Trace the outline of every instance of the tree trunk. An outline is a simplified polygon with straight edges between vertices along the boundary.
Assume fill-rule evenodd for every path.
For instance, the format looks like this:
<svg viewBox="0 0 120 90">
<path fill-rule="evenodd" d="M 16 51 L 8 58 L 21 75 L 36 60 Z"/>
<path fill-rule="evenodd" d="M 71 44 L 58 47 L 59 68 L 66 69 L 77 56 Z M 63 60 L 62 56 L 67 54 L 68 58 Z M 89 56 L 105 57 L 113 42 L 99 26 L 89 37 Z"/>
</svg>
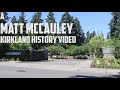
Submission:
<svg viewBox="0 0 120 90">
<path fill-rule="evenodd" d="M 94 52 L 93 57 L 94 60 L 96 57 Z"/>
<path fill-rule="evenodd" d="M 58 56 L 57 54 L 57 58 L 58 60 Z"/>
<path fill-rule="evenodd" d="M 50 58 L 52 58 L 52 54 L 50 54 Z"/>
</svg>

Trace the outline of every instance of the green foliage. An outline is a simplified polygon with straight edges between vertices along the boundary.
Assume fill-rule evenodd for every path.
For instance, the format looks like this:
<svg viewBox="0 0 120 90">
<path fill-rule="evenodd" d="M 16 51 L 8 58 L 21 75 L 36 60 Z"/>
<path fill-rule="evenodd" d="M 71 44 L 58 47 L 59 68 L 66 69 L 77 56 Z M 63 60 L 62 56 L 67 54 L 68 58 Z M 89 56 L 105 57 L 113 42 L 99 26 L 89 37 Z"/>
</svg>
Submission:
<svg viewBox="0 0 120 90">
<path fill-rule="evenodd" d="M 113 46 L 120 46 L 120 39 L 118 38 L 114 38 L 112 39 L 113 43 Z"/>
<path fill-rule="evenodd" d="M 74 45 L 73 45 L 69 47 L 68 50 L 69 52 L 70 50 L 69 54 L 70 52 L 70 56 L 74 56 L 78 55 L 79 51 L 78 53 L 79 49 L 79 47 Z"/>
<path fill-rule="evenodd" d="M 62 16 L 60 23 L 73 23 L 74 22 L 73 18 L 74 17 L 70 15 L 69 12 L 65 12 Z"/>
<path fill-rule="evenodd" d="M 18 22 L 16 16 L 13 16 L 11 19 L 11 23 L 17 23 Z"/>
<path fill-rule="evenodd" d="M 92 38 L 89 43 L 89 44 L 95 48 L 95 49 L 99 47 L 102 47 L 104 39 L 102 36 L 97 36 L 93 38 Z"/>
<path fill-rule="evenodd" d="M 77 38 L 76 45 L 80 45 L 84 44 L 85 40 L 84 31 L 83 33 L 82 26 L 80 24 L 80 20 L 79 22 L 78 18 L 74 18 L 76 19 L 73 19 L 73 24 L 72 35 L 76 35 Z"/>
<path fill-rule="evenodd" d="M 102 57 L 103 56 L 101 48 L 102 48 L 104 39 L 102 36 L 96 36 L 94 37 L 93 37 L 90 41 L 88 45 L 90 46 L 89 51 L 90 49 L 90 53 L 97 57 Z M 95 57 L 94 56 L 94 58 L 95 58 Z"/>
<path fill-rule="evenodd" d="M 90 38 L 92 38 L 96 36 L 96 32 L 94 31 L 90 34 Z"/>
<path fill-rule="evenodd" d="M 113 12 L 112 15 L 113 17 L 109 25 L 110 25 L 110 37 L 113 38 L 120 38 L 120 12 Z"/>
<path fill-rule="evenodd" d="M 22 35 L 27 35 L 25 29 L 26 31 L 25 27 L 26 28 L 25 24 L 27 23 L 26 16 L 24 12 L 21 12 L 17 21 L 17 23 L 24 23 L 23 27 L 23 31 Z M 17 35 L 21 35 L 20 32 L 19 28 L 18 31 Z M 20 28 L 20 27 L 21 26 L 17 27 Z"/>
<path fill-rule="evenodd" d="M 120 59 L 115 60 L 111 58 L 98 58 L 91 63 L 91 68 L 105 68 L 116 69 L 120 69 Z"/>
<path fill-rule="evenodd" d="M 40 12 L 36 12 L 32 17 L 31 21 L 29 22 L 34 23 L 43 23 L 43 19 L 41 19 L 42 13 Z M 33 46 L 31 47 L 37 50 L 44 47 L 46 44 L 44 44 L 40 43 L 42 44 L 35 43 L 30 44 Z M 38 30 L 39 28 L 40 27 L 35 28 Z M 36 34 L 40 36 L 42 35 L 38 34 Z M 34 33 L 34 35 L 35 35 L 35 34 Z"/>
<path fill-rule="evenodd" d="M 42 23 L 44 21 L 41 19 L 42 13 L 40 12 L 36 12 L 32 17 L 31 21 L 29 22 L 34 23 Z"/>
<path fill-rule="evenodd" d="M 53 12 L 49 12 L 46 19 L 46 21 L 50 26 L 50 23 L 56 23 L 55 19 L 54 14 Z M 46 46 L 55 45 L 59 44 L 58 43 L 54 44 L 48 44 L 50 43 L 46 44 Z M 57 36 L 57 34 L 46 34 L 48 35 Z M 54 27 L 52 28 L 53 30 L 54 32 Z"/>
<path fill-rule="evenodd" d="M 91 39 L 92 38 L 96 36 L 96 32 L 94 31 L 91 33 L 88 31 L 87 30 L 86 37 L 85 43 L 89 43 L 89 42 Z"/>
<path fill-rule="evenodd" d="M 20 50 L 24 50 L 28 49 L 31 45 L 32 44 L 20 43 L 14 43 L 10 45 L 11 50 L 12 49 L 14 49 L 17 50 L 15 49 Z"/>
<path fill-rule="evenodd" d="M 95 54 L 96 58 L 102 58 L 104 54 L 103 53 L 102 48 L 98 48 L 96 53 Z"/>
<path fill-rule="evenodd" d="M 0 58 L 3 58 L 5 54 L 9 49 L 9 47 L 10 49 L 9 44 L 0 44 Z"/>
<path fill-rule="evenodd" d="M 106 39 L 108 40 L 104 40 L 103 45 L 105 47 L 109 47 L 114 45 L 114 43 L 112 39 Z"/>
<path fill-rule="evenodd" d="M 116 59 L 120 59 L 120 46 L 115 46 L 115 50 L 114 55 Z"/>
<path fill-rule="evenodd" d="M 19 16 L 18 23 L 27 23 L 27 20 L 25 18 L 26 16 L 24 12 L 21 12 Z"/>
<path fill-rule="evenodd" d="M 0 58 L 3 58 L 5 54 L 9 49 L 10 47 L 9 48 L 10 44 L 0 43 Z M 9 19 L 8 13 L 7 12 L 3 12 L 4 16 L 4 20 L 0 20 L 0 23 L 7 23 Z M 5 34 L 1 34 L 0 36 L 3 36 Z M 1 12 L 0 11 L 0 13 L 1 13 Z"/>
<path fill-rule="evenodd" d="M 74 19 L 73 16 L 70 15 L 69 12 L 65 12 L 62 16 L 62 17 L 60 22 L 60 25 L 63 23 L 73 23 L 74 22 Z M 61 44 L 65 48 L 68 46 L 68 44 L 65 44 L 65 43 Z M 65 31 L 66 31 L 66 35 L 68 35 L 69 33 L 68 33 L 68 28 L 67 27 Z M 60 27 L 62 27 L 60 26 Z"/>
<path fill-rule="evenodd" d="M 114 48 L 115 48 L 114 52 L 114 56 L 116 59 L 120 59 L 120 40 L 116 38 L 113 38 L 112 40 Z"/>
<path fill-rule="evenodd" d="M 49 12 L 46 20 L 47 23 L 55 23 L 56 21 L 55 20 L 54 13 L 53 12 Z"/>
<path fill-rule="evenodd" d="M 64 54 L 68 56 L 75 56 L 73 57 L 80 55 L 85 55 L 89 54 L 88 48 L 87 45 L 78 46 L 72 45 L 70 46 L 69 47 L 69 48 L 65 50 Z"/>
<path fill-rule="evenodd" d="M 70 12 L 65 12 L 62 16 L 60 23 L 60 24 L 63 23 L 73 23 L 72 33 L 70 34 L 75 35 L 76 35 L 77 39 L 76 45 L 80 45 L 84 44 L 85 38 L 82 28 L 80 24 L 80 20 L 79 22 L 78 18 L 75 18 L 68 13 Z M 68 29 L 65 30 L 67 33 L 68 36 Z"/>
<path fill-rule="evenodd" d="M 110 32 L 108 32 L 107 35 L 107 39 L 110 39 Z"/>
<path fill-rule="evenodd" d="M 63 55 L 64 50 L 65 51 L 63 47 L 59 46 L 58 46 L 51 45 L 47 47 L 48 51 L 51 55 L 51 57 L 54 55 Z"/>
<path fill-rule="evenodd" d="M 4 20 L 0 20 L 0 22 L 4 23 L 9 22 L 7 21 L 11 18 L 9 17 L 7 12 L 3 12 L 4 16 Z M 1 11 L 0 14 L 1 16 Z"/>
<path fill-rule="evenodd" d="M 87 31 L 86 36 L 86 41 L 84 42 L 88 43 L 89 42 L 91 38 L 90 37 L 90 33 L 91 32 Z"/>
</svg>

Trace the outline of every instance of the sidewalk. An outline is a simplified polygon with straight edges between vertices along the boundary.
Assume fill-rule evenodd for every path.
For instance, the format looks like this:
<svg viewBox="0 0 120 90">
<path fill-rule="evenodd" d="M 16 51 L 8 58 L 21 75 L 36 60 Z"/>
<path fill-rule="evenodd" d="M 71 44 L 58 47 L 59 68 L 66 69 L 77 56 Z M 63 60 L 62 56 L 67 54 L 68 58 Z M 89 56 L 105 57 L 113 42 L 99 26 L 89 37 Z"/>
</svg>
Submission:
<svg viewBox="0 0 120 90">
<path fill-rule="evenodd" d="M 67 62 L 66 60 L 65 62 L 63 61 L 60 62 L 65 63 L 65 65 L 63 64 L 58 64 L 60 61 L 56 64 L 53 60 L 53 62 L 46 63 L 48 62 L 30 62 L 28 63 L 24 62 L 20 63 L 19 61 L 2 62 L 0 62 L 0 66 L 10 66 L 19 67 L 30 68 L 41 69 L 54 70 L 67 71 L 71 71 L 84 72 L 88 72 L 93 73 L 91 72 L 95 73 L 110 74 L 114 75 L 112 74 L 118 75 L 120 72 L 120 70 L 114 69 L 108 69 L 94 68 L 90 68 L 90 63 L 91 65 L 92 60 L 87 60 L 83 61 L 82 60 L 81 63 L 78 63 L 79 62 L 81 61 L 75 61 L 76 63 L 72 64 L 73 65 L 68 65 L 66 64 Z M 69 60 L 68 63 L 69 62 L 70 62 Z M 51 64 L 52 63 L 54 64 Z"/>
</svg>

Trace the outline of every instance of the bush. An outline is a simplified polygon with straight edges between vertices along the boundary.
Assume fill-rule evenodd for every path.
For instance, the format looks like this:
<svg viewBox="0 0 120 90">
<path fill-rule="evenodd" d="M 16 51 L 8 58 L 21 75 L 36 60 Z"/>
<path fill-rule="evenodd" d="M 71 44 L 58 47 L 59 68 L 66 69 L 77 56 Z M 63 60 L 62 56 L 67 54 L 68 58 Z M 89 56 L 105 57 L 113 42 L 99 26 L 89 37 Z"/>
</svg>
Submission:
<svg viewBox="0 0 120 90">
<path fill-rule="evenodd" d="M 113 41 L 115 40 L 109 39 L 105 40 L 103 42 L 103 47 L 109 47 L 114 45 L 114 42 Z"/>
<path fill-rule="evenodd" d="M 9 50 L 9 44 L 0 44 L 0 59 L 4 57 L 6 52 Z"/>
<path fill-rule="evenodd" d="M 89 41 L 88 46 L 89 44 L 89 49 L 90 53 L 94 56 L 95 59 L 96 57 L 99 58 L 103 56 L 102 51 L 101 49 L 104 43 L 104 39 L 103 36 L 96 36 L 94 37 Z"/>
<path fill-rule="evenodd" d="M 89 53 L 89 51 L 87 45 L 78 46 L 72 45 L 73 46 L 69 46 L 68 49 L 65 49 L 64 55 L 69 56 L 73 56 L 75 58 L 80 58 L 78 57 L 84 58 L 86 54 L 87 56 Z"/>
<path fill-rule="evenodd" d="M 63 47 L 59 46 L 49 45 L 51 46 L 46 47 L 48 48 L 48 52 L 49 52 L 52 58 L 53 55 L 58 55 L 56 56 L 60 55 L 64 55 L 63 54 L 65 51 Z"/>
<path fill-rule="evenodd" d="M 81 57 L 89 54 L 89 50 L 87 45 L 77 46 L 73 45 L 69 46 L 67 49 L 65 49 L 62 47 L 58 45 L 58 46 L 57 46 L 52 45 L 47 47 L 48 49 L 49 54 L 50 52 L 51 57 L 54 55 L 60 55 L 71 56 L 76 57 L 77 56 L 78 58 L 81 54 Z"/>
<path fill-rule="evenodd" d="M 105 68 L 116 69 L 120 69 L 120 59 L 117 60 L 116 58 L 116 60 L 111 58 L 96 58 L 96 60 L 94 60 L 91 64 L 91 68 Z"/>
<path fill-rule="evenodd" d="M 63 55 L 68 56 L 72 56 L 71 51 L 68 49 L 66 49 L 63 53 Z"/>
<path fill-rule="evenodd" d="M 26 43 L 14 43 L 10 45 L 11 50 L 12 49 L 23 50 L 24 50 L 28 49 L 31 45 Z"/>
<path fill-rule="evenodd" d="M 114 55 L 116 59 L 120 59 L 120 46 L 115 46 L 115 48 Z"/>
<path fill-rule="evenodd" d="M 102 49 L 103 48 L 98 48 L 96 54 L 95 52 L 96 58 L 103 58 L 103 54 L 104 56 Z"/>
</svg>

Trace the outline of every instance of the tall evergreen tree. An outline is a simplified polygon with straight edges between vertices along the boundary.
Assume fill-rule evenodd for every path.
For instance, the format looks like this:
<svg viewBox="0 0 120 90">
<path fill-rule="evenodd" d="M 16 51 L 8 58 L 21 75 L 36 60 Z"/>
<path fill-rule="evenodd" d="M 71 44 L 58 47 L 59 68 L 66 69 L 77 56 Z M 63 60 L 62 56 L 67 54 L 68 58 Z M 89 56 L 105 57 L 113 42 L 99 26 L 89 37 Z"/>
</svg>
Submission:
<svg viewBox="0 0 120 90">
<path fill-rule="evenodd" d="M 65 12 L 62 16 L 60 23 L 60 24 L 63 23 L 74 23 L 74 19 L 73 16 L 70 15 L 69 12 Z M 68 29 L 66 29 L 66 34 L 68 34 Z"/>
<path fill-rule="evenodd" d="M 49 12 L 46 20 L 47 23 L 55 23 L 56 21 L 55 20 L 54 13 L 53 12 Z"/>
<path fill-rule="evenodd" d="M 0 23 L 4 23 L 9 22 L 7 21 L 11 18 L 9 17 L 7 12 L 3 12 L 4 15 L 4 20 L 0 20 Z M 0 16 L 1 14 L 2 12 L 0 12 Z"/>
<path fill-rule="evenodd" d="M 55 19 L 54 14 L 53 12 L 49 12 L 46 19 L 46 21 L 50 26 L 50 23 L 56 23 Z M 56 42 L 54 45 L 58 45 Z M 52 44 L 47 44 L 47 46 L 48 46 Z M 57 35 L 58 34 L 54 34 L 56 37 Z M 54 27 L 52 29 L 54 32 Z M 53 34 L 52 34 L 52 35 L 53 35 Z"/>
<path fill-rule="evenodd" d="M 93 37 L 95 37 L 96 36 L 96 32 L 94 30 L 93 32 Z"/>
<path fill-rule="evenodd" d="M 101 36 L 104 37 L 103 33 L 102 32 L 101 30 Z"/>
<path fill-rule="evenodd" d="M 90 39 L 96 36 L 96 32 L 94 30 L 90 35 Z"/>
<path fill-rule="evenodd" d="M 11 23 L 18 23 L 18 21 L 16 17 L 17 16 L 13 16 L 11 19 Z"/>
<path fill-rule="evenodd" d="M 91 32 L 87 31 L 86 36 L 86 43 L 88 43 L 89 42 L 91 38 L 90 37 L 90 33 Z"/>
<path fill-rule="evenodd" d="M 73 17 L 69 14 L 69 12 L 66 12 L 62 15 L 62 18 L 61 18 L 60 25 L 63 23 L 73 23 L 74 21 Z M 64 44 L 61 44 L 64 48 L 67 48 L 68 44 L 65 44 L 65 43 Z M 65 32 L 66 31 L 66 35 L 69 35 L 69 33 L 68 33 L 68 29 L 66 28 Z M 60 26 L 61 27 L 61 26 Z"/>
<path fill-rule="evenodd" d="M 31 21 L 29 22 L 34 23 L 42 23 L 43 21 L 43 19 L 41 19 L 42 13 L 40 12 L 36 12 L 32 17 Z"/>
<path fill-rule="evenodd" d="M 18 36 L 27 36 L 26 31 L 25 32 L 26 28 L 25 24 L 27 23 L 26 16 L 24 12 L 21 12 L 19 16 L 18 20 L 16 20 L 16 17 L 13 17 L 11 22 L 24 23 L 23 30 L 23 34 L 20 34 L 19 27 L 18 28 Z M 11 47 L 15 48 L 16 49 L 24 49 L 22 50 L 27 49 L 28 49 L 30 45 L 31 44 L 23 43 L 16 43 L 18 44 L 14 43 L 13 43 Z"/>
<path fill-rule="evenodd" d="M 82 28 L 80 24 L 80 20 L 79 22 L 78 18 L 75 18 L 68 13 L 70 12 L 65 12 L 62 16 L 60 23 L 73 23 L 72 34 L 72 35 L 76 35 L 77 37 L 77 43 L 75 44 L 79 45 L 83 44 L 85 40 L 85 38 Z M 68 36 L 68 29 L 66 29 L 67 34 Z"/>
<path fill-rule="evenodd" d="M 17 23 L 18 22 L 16 16 L 13 16 L 11 19 L 11 23 Z"/>
<path fill-rule="evenodd" d="M 56 23 L 55 19 L 54 14 L 53 12 L 49 12 L 47 16 L 46 21 L 48 24 L 52 23 Z M 53 26 L 53 30 L 54 32 L 54 28 Z"/>
<path fill-rule="evenodd" d="M 88 43 L 91 39 L 92 38 L 96 36 L 97 36 L 95 31 L 94 30 L 91 34 L 89 31 L 87 31 L 86 36 L 86 43 Z"/>
<path fill-rule="evenodd" d="M 113 38 L 120 38 L 120 12 L 113 12 L 112 15 L 113 17 L 109 25 L 110 25 L 110 37 Z"/>
<path fill-rule="evenodd" d="M 21 12 L 20 17 L 19 15 L 18 21 L 16 17 L 17 16 L 13 16 L 11 19 L 11 23 L 25 23 L 23 24 L 27 23 L 27 20 L 24 18 L 26 17 L 24 12 Z M 10 49 L 19 49 L 23 50 L 27 49 L 32 45 L 25 43 L 12 43 L 10 47 L 12 48 Z M 19 31 L 19 26 L 18 28 L 18 32 L 17 36 L 27 35 L 25 32 L 25 25 L 23 28 L 23 32 L 24 31 L 22 35 L 21 35 Z"/>
<path fill-rule="evenodd" d="M 0 58 L 3 58 L 6 52 L 9 50 L 10 46 L 9 44 L 4 43 L 0 43 Z M 7 23 L 10 17 L 9 17 L 7 12 L 3 12 L 4 16 L 4 20 L 0 20 L 0 23 Z M 6 36 L 3 34 L 1 35 L 0 36 L 4 36 L 2 35 Z M 0 14 L 2 13 L 1 11 Z"/>
<path fill-rule="evenodd" d="M 31 21 L 29 22 L 34 23 L 42 23 L 44 21 L 41 19 L 42 13 L 40 12 L 36 12 L 32 17 Z M 46 45 L 44 44 L 33 43 L 32 46 L 32 48 L 37 49 L 39 49 L 43 47 L 44 46 Z M 37 31 L 39 28 L 40 27 L 37 27 Z"/>
<path fill-rule="evenodd" d="M 18 23 L 27 23 L 27 20 L 25 18 L 26 16 L 24 12 L 21 12 L 19 16 Z"/>
<path fill-rule="evenodd" d="M 108 31 L 107 35 L 107 39 L 110 39 L 110 33 Z"/>
<path fill-rule="evenodd" d="M 26 16 L 24 12 L 21 12 L 18 19 L 18 23 L 24 23 L 23 30 L 23 34 L 21 35 L 26 35 L 25 28 L 26 26 L 25 25 L 27 22 L 26 17 L 25 19 Z M 20 35 L 19 29 L 18 31 L 18 35 Z"/>
<path fill-rule="evenodd" d="M 75 17 L 73 24 L 72 34 L 76 35 L 77 37 L 77 45 L 79 45 L 84 44 L 85 40 L 85 38 L 83 30 L 81 24 L 80 26 L 80 22 L 77 17 L 76 19 Z"/>
</svg>

